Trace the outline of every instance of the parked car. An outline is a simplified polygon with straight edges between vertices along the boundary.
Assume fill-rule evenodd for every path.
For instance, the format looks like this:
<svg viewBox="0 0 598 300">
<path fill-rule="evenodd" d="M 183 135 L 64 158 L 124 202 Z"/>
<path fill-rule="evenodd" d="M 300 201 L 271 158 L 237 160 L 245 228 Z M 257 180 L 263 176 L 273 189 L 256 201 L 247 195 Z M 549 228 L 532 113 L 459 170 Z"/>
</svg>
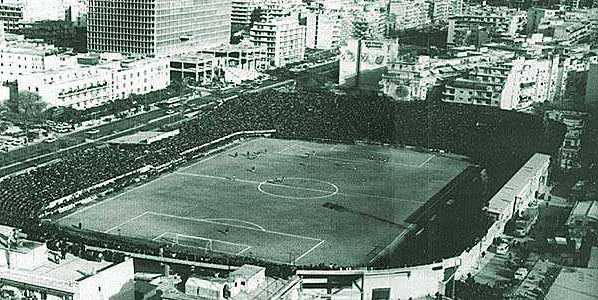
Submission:
<svg viewBox="0 0 598 300">
<path fill-rule="evenodd" d="M 496 249 L 496 253 L 502 255 L 506 255 L 508 253 L 509 249 L 509 244 L 504 242 L 497 245 Z"/>
<path fill-rule="evenodd" d="M 528 275 L 529 271 L 525 268 L 518 268 L 514 274 L 514 279 L 517 280 L 524 280 L 527 275 Z"/>
</svg>

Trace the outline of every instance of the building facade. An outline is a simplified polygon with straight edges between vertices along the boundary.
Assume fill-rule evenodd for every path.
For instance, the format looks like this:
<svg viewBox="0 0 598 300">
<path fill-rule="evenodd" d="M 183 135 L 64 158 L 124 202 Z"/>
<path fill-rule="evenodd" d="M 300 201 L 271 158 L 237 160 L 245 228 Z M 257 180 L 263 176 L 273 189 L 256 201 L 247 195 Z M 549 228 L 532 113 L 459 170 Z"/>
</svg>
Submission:
<svg viewBox="0 0 598 300">
<path fill-rule="evenodd" d="M 402 30 L 418 28 L 431 23 L 432 19 L 430 14 L 430 10 L 438 10 L 438 14 L 447 14 L 446 10 L 448 7 L 448 1 L 445 0 L 437 1 L 439 3 L 425 1 L 409 0 L 400 0 L 398 1 L 391 1 L 389 7 L 389 12 L 393 17 L 395 30 Z"/>
<path fill-rule="evenodd" d="M 77 64 L 76 58 L 68 55 L 64 55 L 65 51 L 50 45 L 33 43 L 17 41 L 18 42 L 8 42 L 4 41 L 0 46 L 0 82 L 15 81 L 21 75 L 48 70 L 52 70 L 67 66 L 73 66 Z"/>
<path fill-rule="evenodd" d="M 27 23 L 46 20 L 64 20 L 66 11 L 70 6 L 70 1 L 64 0 L 45 0 L 41 1 L 37 0 L 4 0 L 0 2 L 0 21 L 4 22 L 5 28 L 8 32 L 14 32 L 21 28 L 23 22 Z"/>
<path fill-rule="evenodd" d="M 19 76 L 17 82 L 19 91 L 25 91 L 37 94 L 51 106 L 65 106 L 81 110 L 101 105 L 112 100 L 127 98 L 133 94 L 139 95 L 166 88 L 170 83 L 170 74 L 168 60 L 161 58 L 154 58 L 150 59 L 124 59 L 120 61 L 109 62 L 87 65 L 79 65 L 53 70 L 41 71 Z"/>
<path fill-rule="evenodd" d="M 558 58 L 530 59 L 519 58 L 503 63 L 493 63 L 476 66 L 475 69 L 447 84 L 442 99 L 446 102 L 491 106 L 507 110 L 524 110 L 530 108 L 533 104 L 552 100 L 556 89 L 556 79 Z"/>
<path fill-rule="evenodd" d="M 331 10 L 315 10 L 317 11 L 312 11 L 307 14 L 306 29 L 306 47 L 314 49 L 337 49 L 345 41 L 348 36 L 346 29 L 348 25 L 343 16 L 339 11 Z"/>
<path fill-rule="evenodd" d="M 206 1 L 184 0 L 122 0 L 118 1 L 108 0 L 90 0 L 87 20 L 88 24 L 88 49 L 93 52 L 113 52 L 161 56 L 185 52 L 199 48 L 207 48 L 228 43 L 230 38 L 231 22 L 231 0 L 216 0 Z"/>
<path fill-rule="evenodd" d="M 304 59 L 306 44 L 305 36 L 306 30 L 305 26 L 299 25 L 298 19 L 291 17 L 273 18 L 256 22 L 250 31 L 250 40 L 255 46 L 262 47 L 266 47 L 268 58 L 272 67 L 280 67 L 291 63 L 298 62 Z"/>
</svg>

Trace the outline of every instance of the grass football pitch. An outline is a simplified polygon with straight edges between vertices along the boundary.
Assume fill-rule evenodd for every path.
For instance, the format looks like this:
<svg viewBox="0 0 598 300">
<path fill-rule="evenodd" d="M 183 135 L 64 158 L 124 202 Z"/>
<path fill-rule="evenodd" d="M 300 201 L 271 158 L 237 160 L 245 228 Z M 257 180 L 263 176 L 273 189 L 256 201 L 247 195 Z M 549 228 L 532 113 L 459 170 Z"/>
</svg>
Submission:
<svg viewBox="0 0 598 300">
<path fill-rule="evenodd" d="M 220 153 L 210 156 L 139 186 L 131 188 L 113 197 L 80 209 L 60 220 L 62 224 L 82 224 L 84 228 L 121 235 L 144 238 L 196 249 L 199 254 L 212 252 L 255 257 L 271 261 L 301 265 L 312 264 L 364 265 L 368 263 L 392 242 L 406 233 L 411 225 L 404 221 L 431 197 L 469 165 L 464 161 L 411 150 L 369 145 L 328 144 L 293 140 L 257 138 L 243 141 Z"/>
</svg>

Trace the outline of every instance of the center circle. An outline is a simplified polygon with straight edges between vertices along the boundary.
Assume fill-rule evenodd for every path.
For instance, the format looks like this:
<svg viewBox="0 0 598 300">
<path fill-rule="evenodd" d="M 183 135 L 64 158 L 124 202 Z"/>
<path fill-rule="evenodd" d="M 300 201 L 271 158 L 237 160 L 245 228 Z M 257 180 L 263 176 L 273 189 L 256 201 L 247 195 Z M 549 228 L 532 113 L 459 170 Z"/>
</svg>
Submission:
<svg viewBox="0 0 598 300">
<path fill-rule="evenodd" d="M 316 199 L 327 198 L 336 195 L 340 189 L 335 184 L 321 180 L 309 178 L 287 177 L 279 182 L 266 181 L 259 183 L 257 189 L 264 194 L 274 197 L 286 199 Z M 305 194 L 316 194 L 314 195 L 293 195 L 302 192 Z"/>
</svg>

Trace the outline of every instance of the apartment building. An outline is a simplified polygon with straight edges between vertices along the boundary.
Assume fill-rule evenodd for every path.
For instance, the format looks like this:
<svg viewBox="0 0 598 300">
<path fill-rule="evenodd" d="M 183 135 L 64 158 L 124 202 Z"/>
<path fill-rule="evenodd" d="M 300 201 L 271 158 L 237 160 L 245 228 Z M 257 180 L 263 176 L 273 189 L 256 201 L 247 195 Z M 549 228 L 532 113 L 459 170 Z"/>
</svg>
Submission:
<svg viewBox="0 0 598 300">
<path fill-rule="evenodd" d="M 267 51 L 267 56 L 270 62 L 270 66 L 275 67 L 280 67 L 294 62 L 298 62 L 304 59 L 306 44 L 305 36 L 306 30 L 305 26 L 299 25 L 298 19 L 293 17 L 286 17 L 282 18 L 271 18 L 256 22 L 250 31 L 250 40 L 255 46 L 262 47 L 266 47 Z"/>
<path fill-rule="evenodd" d="M 461 51 L 454 55 L 447 55 L 440 57 L 431 57 L 423 55 L 416 56 L 408 55 L 400 55 L 388 62 L 387 69 L 380 82 L 381 90 L 383 94 L 399 101 L 421 101 L 426 99 L 431 91 L 434 87 L 440 87 L 443 83 L 454 79 L 465 74 L 480 64 L 503 62 L 512 59 L 514 54 L 508 51 L 477 51 L 469 49 Z"/>
<path fill-rule="evenodd" d="M 334 10 L 317 9 L 307 13 L 306 18 L 306 47 L 314 49 L 337 49 L 347 38 L 349 34 L 346 29 L 349 24 L 340 11 Z"/>
<path fill-rule="evenodd" d="M 580 155 L 581 147 L 581 140 L 586 123 L 587 113 L 572 111 L 550 110 L 545 112 L 545 118 L 547 119 L 556 121 L 565 124 L 567 129 L 563 143 L 559 150 L 558 163 L 561 169 L 566 170 L 581 168 L 581 159 Z"/>
<path fill-rule="evenodd" d="M 21 28 L 22 24 L 46 20 L 64 20 L 65 16 L 65 13 L 70 6 L 71 2 L 70 0 L 2 0 L 0 3 L 0 21 L 4 22 L 4 25 L 7 32 L 14 32 Z"/>
<path fill-rule="evenodd" d="M 446 14 L 448 0 L 440 0 L 438 3 L 426 1 L 410 0 L 396 0 L 390 2 L 389 9 L 390 14 L 393 16 L 395 30 L 403 30 L 417 28 L 429 24 L 432 20 L 430 14 L 430 9 L 436 9 L 440 14 L 440 10 L 444 10 L 443 14 Z"/>
<path fill-rule="evenodd" d="M 168 60 L 161 58 L 153 58 L 147 59 L 131 58 L 114 61 L 100 61 L 92 58 L 90 63 L 83 63 L 55 70 L 49 70 L 36 72 L 19 76 L 17 82 L 19 91 L 26 91 L 38 94 L 50 106 L 65 106 L 77 109 L 85 109 L 100 105 L 111 100 L 126 98 L 133 94 L 143 94 L 166 88 L 170 83 L 170 76 Z"/>
<path fill-rule="evenodd" d="M 258 2 L 255 0 L 232 0 L 231 5 L 231 21 L 232 25 L 240 25 L 245 26 L 250 25 L 251 17 L 252 13 L 258 6 Z"/>
<path fill-rule="evenodd" d="M 519 33 L 524 32 L 528 17 L 526 13 L 502 8 L 490 7 L 492 8 L 480 7 L 474 7 L 460 15 L 452 16 L 448 18 L 448 22 L 447 45 L 452 46 L 477 45 L 492 41 L 504 39 L 514 39 Z"/>
<path fill-rule="evenodd" d="M 89 0 L 88 25 L 88 49 L 93 52 L 113 52 L 161 56 L 187 52 L 201 48 L 208 48 L 228 43 L 230 38 L 231 20 L 231 0 L 213 0 L 207 1 L 185 0 Z"/>
<path fill-rule="evenodd" d="M 20 75 L 47 70 L 51 70 L 70 65 L 76 65 L 77 62 L 75 57 L 66 54 L 68 50 L 58 48 L 48 44 L 28 42 L 23 40 L 9 41 L 5 40 L 3 31 L 0 27 L 0 83 L 16 80 Z"/>
<path fill-rule="evenodd" d="M 533 104 L 550 100 L 554 95 L 556 79 L 558 57 L 549 57 L 551 58 L 531 59 L 519 58 L 503 63 L 491 63 L 479 65 L 465 75 L 447 84 L 443 96 L 443 101 L 450 102 L 498 107 L 507 110 L 524 110 L 530 108 Z"/>
</svg>

